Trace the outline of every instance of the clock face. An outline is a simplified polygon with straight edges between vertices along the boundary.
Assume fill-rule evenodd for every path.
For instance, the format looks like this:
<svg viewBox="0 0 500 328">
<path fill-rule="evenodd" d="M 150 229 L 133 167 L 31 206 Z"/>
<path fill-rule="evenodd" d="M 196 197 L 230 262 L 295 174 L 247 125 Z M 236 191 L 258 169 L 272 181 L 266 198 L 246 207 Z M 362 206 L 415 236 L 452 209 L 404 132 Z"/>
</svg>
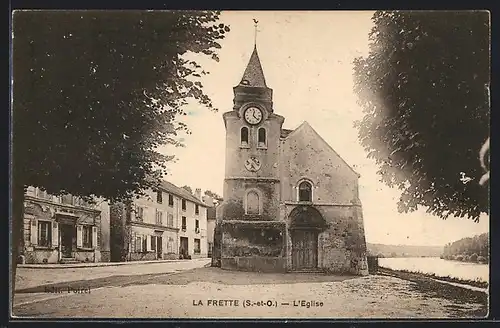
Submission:
<svg viewBox="0 0 500 328">
<path fill-rule="evenodd" d="M 261 164 L 259 160 L 255 157 L 251 156 L 253 157 L 251 157 L 245 161 L 245 168 L 250 171 L 253 172 L 257 171 L 261 168 Z"/>
<path fill-rule="evenodd" d="M 263 117 L 262 111 L 259 108 L 255 107 L 250 107 L 245 110 L 244 117 L 247 123 L 252 124 L 254 125 L 259 123 L 262 121 Z"/>
</svg>

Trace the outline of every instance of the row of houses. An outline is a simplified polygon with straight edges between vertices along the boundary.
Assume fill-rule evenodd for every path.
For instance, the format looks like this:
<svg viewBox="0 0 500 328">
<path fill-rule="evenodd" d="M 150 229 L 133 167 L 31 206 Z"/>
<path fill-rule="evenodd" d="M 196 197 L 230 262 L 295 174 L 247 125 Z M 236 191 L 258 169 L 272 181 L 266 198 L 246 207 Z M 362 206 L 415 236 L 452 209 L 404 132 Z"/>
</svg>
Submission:
<svg viewBox="0 0 500 328">
<path fill-rule="evenodd" d="M 187 259 L 205 257 L 210 257 L 213 245 L 213 232 L 215 225 L 215 204 L 212 198 L 201 194 L 201 190 L 197 189 L 194 194 L 165 181 L 155 190 L 149 190 L 142 196 L 126 203 L 109 203 L 102 199 L 97 199 L 91 203 L 73 195 L 53 196 L 38 188 L 32 187 L 26 188 L 23 233 L 20 250 L 20 263 L 63 263 L 156 260 L 163 259 Z"/>
</svg>

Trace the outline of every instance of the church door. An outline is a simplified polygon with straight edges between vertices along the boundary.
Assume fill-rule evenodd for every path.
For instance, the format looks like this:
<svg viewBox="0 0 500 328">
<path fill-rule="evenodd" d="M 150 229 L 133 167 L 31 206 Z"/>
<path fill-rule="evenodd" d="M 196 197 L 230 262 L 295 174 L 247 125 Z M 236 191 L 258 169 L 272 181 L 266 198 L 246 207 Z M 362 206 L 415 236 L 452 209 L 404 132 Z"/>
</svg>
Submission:
<svg viewBox="0 0 500 328">
<path fill-rule="evenodd" d="M 297 229 L 292 231 L 292 266 L 293 270 L 297 270 L 312 269 L 317 268 L 318 260 L 317 262 L 318 246 L 318 232 L 314 230 L 307 230 Z"/>
</svg>

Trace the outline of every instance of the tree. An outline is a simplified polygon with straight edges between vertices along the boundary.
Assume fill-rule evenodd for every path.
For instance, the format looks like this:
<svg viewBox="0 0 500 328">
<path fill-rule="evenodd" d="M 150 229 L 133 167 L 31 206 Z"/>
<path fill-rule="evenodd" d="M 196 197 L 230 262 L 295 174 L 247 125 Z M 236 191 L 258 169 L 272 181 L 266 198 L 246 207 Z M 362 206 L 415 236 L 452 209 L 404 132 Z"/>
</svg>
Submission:
<svg viewBox="0 0 500 328">
<path fill-rule="evenodd" d="M 192 188 L 189 186 L 185 185 L 181 187 L 183 189 L 187 191 L 191 194 L 193 194 Z"/>
<path fill-rule="evenodd" d="M 456 12 L 380 11 L 373 15 L 374 26 L 370 34 L 370 51 L 368 57 L 354 59 L 355 90 L 365 115 L 356 125 L 359 130 L 359 138 L 369 157 L 374 159 L 380 168 L 378 172 L 383 182 L 402 191 L 398 206 L 400 212 L 414 211 L 422 205 L 428 212 L 446 219 L 450 215 L 470 218 L 478 221 L 481 213 L 488 212 L 488 188 L 477 183 L 484 173 L 479 161 L 479 152 L 488 137 L 490 113 L 489 104 L 489 16 L 487 12 Z"/>
<path fill-rule="evenodd" d="M 210 190 L 207 190 L 203 193 L 207 196 L 212 198 L 219 203 L 223 201 L 223 198 L 216 193 Z"/>
<path fill-rule="evenodd" d="M 98 196 L 114 201 L 128 198 L 149 187 L 157 185 L 171 157 L 156 152 L 157 147 L 164 144 L 182 145 L 176 137 L 180 131 L 190 131 L 177 117 L 184 114 L 183 107 L 190 97 L 210 109 L 215 110 L 199 79 L 205 72 L 199 64 L 183 55 L 190 53 L 202 54 L 217 60 L 218 40 L 222 39 L 229 28 L 223 24 L 216 24 L 220 13 L 205 11 L 136 12 L 132 11 L 113 12 L 99 11 L 49 12 L 24 11 L 15 13 L 13 20 L 13 219 L 13 279 L 22 229 L 24 193 L 26 185 L 37 186 L 52 194 L 69 193 L 85 197 Z"/>
</svg>

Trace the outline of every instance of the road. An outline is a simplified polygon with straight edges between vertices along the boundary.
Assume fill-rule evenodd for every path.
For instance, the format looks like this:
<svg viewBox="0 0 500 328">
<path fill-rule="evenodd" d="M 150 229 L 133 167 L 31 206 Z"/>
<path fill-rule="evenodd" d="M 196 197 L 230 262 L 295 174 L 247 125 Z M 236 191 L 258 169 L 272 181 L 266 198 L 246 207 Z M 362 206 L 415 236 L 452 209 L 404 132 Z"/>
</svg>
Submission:
<svg viewBox="0 0 500 328">
<path fill-rule="evenodd" d="M 364 277 L 303 274 L 266 274 L 228 271 L 204 266 L 208 261 L 193 260 L 184 262 L 149 264 L 127 267 L 113 267 L 84 269 L 78 274 L 61 269 L 51 270 L 44 274 L 56 273 L 57 278 L 35 278 L 39 281 L 52 280 L 49 284 L 34 286 L 33 282 L 27 283 L 29 272 L 22 271 L 26 287 L 18 289 L 13 313 L 20 317 L 47 318 L 78 318 L 82 319 L 103 318 L 155 318 L 159 319 L 178 318 L 382 318 L 470 318 L 484 312 L 484 305 L 473 300 L 454 297 L 412 282 L 394 277 L 374 275 Z M 77 280 L 67 280 L 76 275 L 80 278 L 91 271 L 95 276 Z M 75 289 L 81 288 L 81 293 L 67 292 L 68 287 Z M 62 288 L 62 293 L 49 293 L 57 288 Z M 59 278 L 63 281 L 53 282 Z"/>
<path fill-rule="evenodd" d="M 53 269 L 39 268 L 35 269 L 29 268 L 20 268 L 17 270 L 16 283 L 16 290 L 14 300 L 14 310 L 19 306 L 43 302 L 52 299 L 73 296 L 72 292 L 68 293 L 68 289 L 72 290 L 80 288 L 83 289 L 88 289 L 92 292 L 104 287 L 121 287 L 133 284 L 146 282 L 149 280 L 163 276 L 192 269 L 204 267 L 210 263 L 210 259 L 203 258 L 183 261 L 155 263 L 142 264 L 140 263 L 128 265 L 98 267 L 78 268 Z M 63 293 L 53 293 L 59 291 L 62 289 L 66 291 Z"/>
</svg>

